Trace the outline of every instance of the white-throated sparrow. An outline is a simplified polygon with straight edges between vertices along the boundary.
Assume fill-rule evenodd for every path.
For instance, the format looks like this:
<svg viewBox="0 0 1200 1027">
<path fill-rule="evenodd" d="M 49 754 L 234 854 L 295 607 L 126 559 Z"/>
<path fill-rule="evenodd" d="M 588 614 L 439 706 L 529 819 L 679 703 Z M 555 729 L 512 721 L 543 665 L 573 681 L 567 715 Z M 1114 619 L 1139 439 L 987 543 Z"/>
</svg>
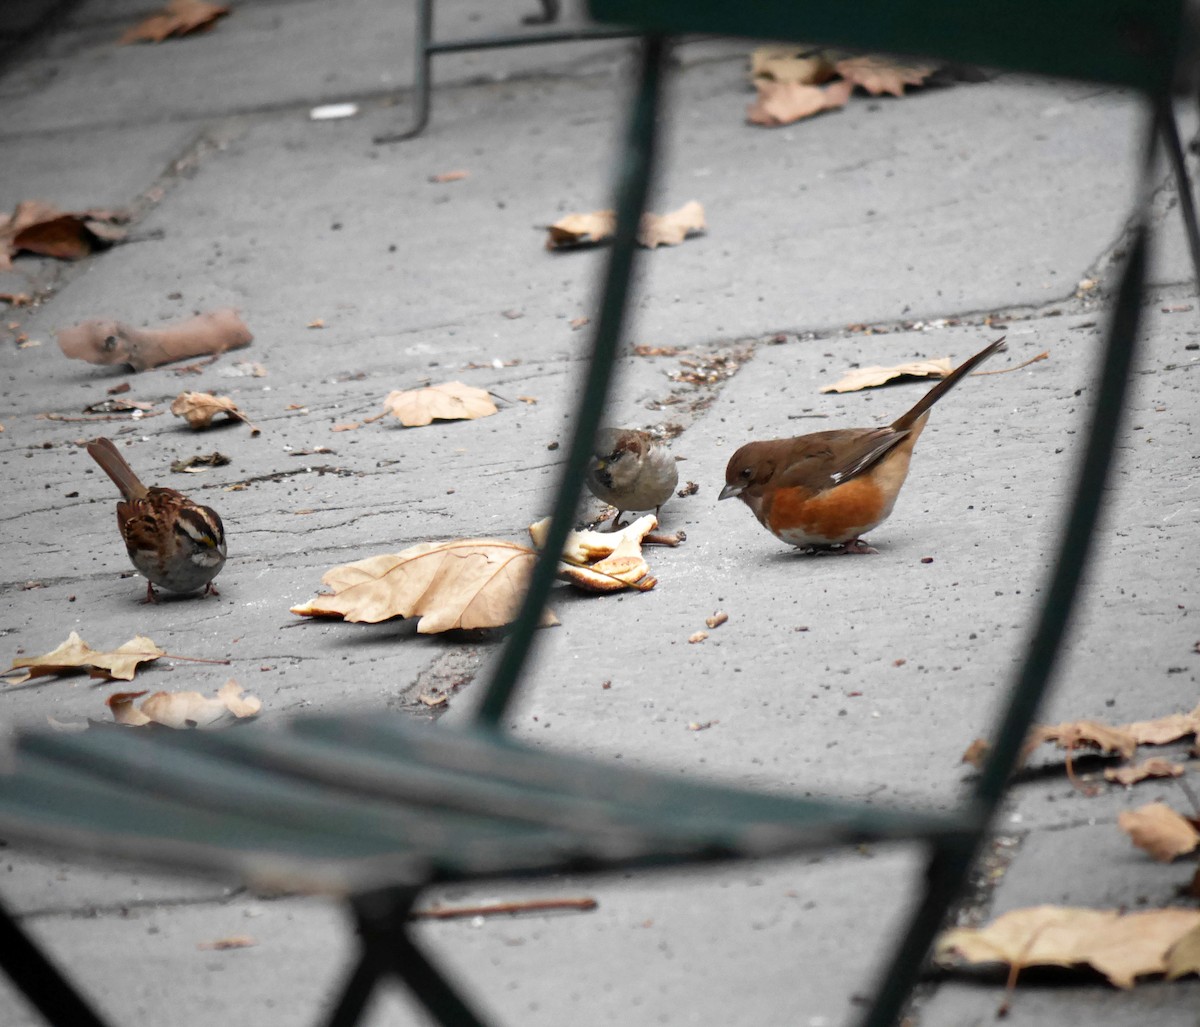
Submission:
<svg viewBox="0 0 1200 1027">
<path fill-rule="evenodd" d="M 133 565 L 148 579 L 146 602 L 155 602 L 154 584 L 180 594 L 201 590 L 217 594 L 212 582 L 226 560 L 226 543 L 221 518 L 211 509 L 196 503 L 171 488 L 145 486 L 109 438 L 99 438 L 87 444 L 87 451 L 118 487 L 124 499 L 116 505 L 118 526 Z"/>
<path fill-rule="evenodd" d="M 612 525 L 615 529 L 623 512 L 654 509 L 656 513 L 671 496 L 678 482 L 678 472 L 674 457 L 664 444 L 649 433 L 641 430 L 604 428 L 597 435 L 586 476 L 587 486 L 596 497 L 618 509 Z"/>
</svg>

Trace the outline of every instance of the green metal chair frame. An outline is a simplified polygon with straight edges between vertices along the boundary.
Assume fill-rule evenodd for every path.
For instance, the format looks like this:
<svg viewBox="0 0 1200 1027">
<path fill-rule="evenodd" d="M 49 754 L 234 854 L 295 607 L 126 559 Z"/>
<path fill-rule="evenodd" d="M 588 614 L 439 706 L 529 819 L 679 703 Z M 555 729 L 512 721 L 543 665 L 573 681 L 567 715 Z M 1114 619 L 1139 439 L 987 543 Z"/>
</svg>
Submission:
<svg viewBox="0 0 1200 1027">
<path fill-rule="evenodd" d="M 1156 142 L 1164 133 L 1179 64 L 1192 70 L 1195 50 L 1181 0 L 1064 0 L 1037 6 L 997 0 L 983 7 L 950 0 L 876 0 L 727 5 L 708 0 L 653 4 L 622 0 L 592 0 L 598 17 L 645 27 L 638 89 L 618 174 L 616 234 L 608 259 L 593 349 L 546 543 L 520 610 L 470 727 L 431 730 L 402 716 L 296 718 L 282 731 L 255 726 L 222 733 L 141 733 L 95 729 L 73 736 L 31 730 L 18 735 L 13 767 L 0 774 L 0 837 L 114 856 L 129 855 L 177 868 L 236 873 L 252 884 L 338 894 L 350 901 L 360 934 L 361 952 L 325 1022 L 336 1027 L 357 1023 L 380 976 L 395 974 L 445 1027 L 468 1027 L 486 1022 L 418 949 L 407 916 L 424 887 L 446 882 L 565 873 L 594 873 L 788 855 L 819 847 L 911 839 L 928 847 L 924 892 L 901 936 L 863 1021 L 872 1027 L 894 1024 L 901 1014 L 939 928 L 963 890 L 1052 675 L 1100 508 L 1138 337 Z M 1128 255 L 1111 314 L 1090 433 L 1043 602 L 982 771 L 960 808 L 948 814 L 774 794 L 691 781 L 531 749 L 515 742 L 500 729 L 530 656 L 613 376 L 637 251 L 634 238 L 651 183 L 667 35 L 697 31 L 849 43 L 1123 84 L 1148 96 L 1144 170 Z M 103 1024 L 50 960 L 0 907 L 0 965 L 51 1023 L 73 1027 Z M 1071 46 L 1054 36 L 1070 27 Z"/>
</svg>

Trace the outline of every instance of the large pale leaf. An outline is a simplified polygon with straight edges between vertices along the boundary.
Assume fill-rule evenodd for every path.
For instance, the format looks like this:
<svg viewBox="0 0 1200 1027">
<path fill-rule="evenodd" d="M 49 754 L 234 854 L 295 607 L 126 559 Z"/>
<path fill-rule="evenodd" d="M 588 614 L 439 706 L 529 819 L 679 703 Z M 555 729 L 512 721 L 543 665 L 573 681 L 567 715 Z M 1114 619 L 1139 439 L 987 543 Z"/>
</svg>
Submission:
<svg viewBox="0 0 1200 1027">
<path fill-rule="evenodd" d="M 385 406 L 405 427 L 424 426 L 435 420 L 465 420 L 482 418 L 497 413 L 497 408 L 487 391 L 456 381 L 451 381 L 437 385 L 415 389 L 391 392 L 384 400 Z"/>
<path fill-rule="evenodd" d="M 840 108 L 846 104 L 853 90 L 852 83 L 838 80 L 822 86 L 793 81 L 779 82 L 761 78 L 754 81 L 758 99 L 747 109 L 747 120 L 754 124 L 769 126 L 786 125 L 828 110 Z"/>
<path fill-rule="evenodd" d="M 1015 910 L 1001 916 L 983 928 L 955 928 L 940 936 L 936 949 L 939 960 L 954 956 L 969 963 L 1003 962 L 1018 969 L 1033 966 L 1068 967 L 1090 965 L 1120 988 L 1131 988 L 1140 975 L 1167 973 L 1172 949 L 1200 925 L 1200 910 L 1177 908 L 1149 910 L 1123 914 L 1116 910 L 1099 910 L 1045 905 Z"/>
<path fill-rule="evenodd" d="M 505 541 L 490 539 L 464 539 L 445 542 L 422 543 L 394 554 L 385 554 L 333 568 L 321 578 L 334 593 L 318 596 L 306 604 L 292 608 L 292 612 L 304 616 L 336 616 L 352 622 L 375 623 L 397 617 L 420 617 L 417 627 L 419 633 L 433 633 L 456 629 L 491 628 L 509 624 L 516 616 L 537 554 L 531 549 Z M 559 623 L 552 613 L 544 611 L 542 626 Z"/>
<path fill-rule="evenodd" d="M 898 379 L 942 378 L 949 374 L 953 368 L 950 357 L 916 361 L 890 366 L 882 366 L 874 365 L 852 369 L 836 382 L 822 386 L 819 391 L 823 393 L 846 393 L 879 386 Z"/>
<path fill-rule="evenodd" d="M 25 657 L 14 660 L 9 672 L 23 670 L 16 678 L 8 678 L 9 683 L 16 684 L 37 677 L 85 669 L 91 677 L 103 679 L 132 680 L 139 664 L 155 660 L 166 654 L 148 638 L 138 635 L 113 651 L 94 650 L 73 630 L 66 641 L 49 653 L 35 657 Z"/>
<path fill-rule="evenodd" d="M 1181 855 L 1194 851 L 1200 844 L 1200 832 L 1193 823 L 1162 802 L 1153 802 L 1135 809 L 1122 811 L 1118 818 L 1118 826 L 1129 835 L 1134 845 L 1144 850 L 1156 860 L 1162 862 L 1169 862 Z"/>
<path fill-rule="evenodd" d="M 218 691 L 215 697 L 205 696 L 197 691 L 155 692 L 143 701 L 139 708 L 134 705 L 134 701 L 147 693 L 143 692 L 114 693 L 106 700 L 115 722 L 130 726 L 143 726 L 154 723 L 177 729 L 214 727 L 228 721 L 257 715 L 261 708 L 261 700 L 246 694 L 236 680 L 230 678 Z"/>
<path fill-rule="evenodd" d="M 752 79 L 767 79 L 777 82 L 794 82 L 808 84 L 820 84 L 835 75 L 834 66 L 823 52 L 802 47 L 774 45 L 757 48 L 750 55 L 750 73 Z"/>
</svg>

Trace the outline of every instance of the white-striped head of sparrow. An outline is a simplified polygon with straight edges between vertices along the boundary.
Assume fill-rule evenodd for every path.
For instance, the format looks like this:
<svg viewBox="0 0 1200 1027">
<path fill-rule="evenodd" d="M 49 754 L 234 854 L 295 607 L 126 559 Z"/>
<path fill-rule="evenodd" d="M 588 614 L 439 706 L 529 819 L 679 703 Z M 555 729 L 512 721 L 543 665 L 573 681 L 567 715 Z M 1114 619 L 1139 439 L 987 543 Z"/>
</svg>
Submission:
<svg viewBox="0 0 1200 1027">
<path fill-rule="evenodd" d="M 641 430 L 604 428 L 597 434 L 586 476 L 587 486 L 596 497 L 618 510 L 612 526 L 616 528 L 624 512 L 655 509 L 656 516 L 661 507 L 671 496 L 678 482 L 678 472 L 675 460 L 667 446 L 647 432 Z"/>
<path fill-rule="evenodd" d="M 87 451 L 118 487 L 124 500 L 117 504 L 118 527 L 133 565 L 148 580 L 146 602 L 156 602 L 154 585 L 179 593 L 200 591 L 218 594 L 211 582 L 225 564 L 227 549 L 221 518 L 211 509 L 196 503 L 174 489 L 144 485 L 112 442 L 106 438 L 98 438 L 87 445 Z"/>
</svg>

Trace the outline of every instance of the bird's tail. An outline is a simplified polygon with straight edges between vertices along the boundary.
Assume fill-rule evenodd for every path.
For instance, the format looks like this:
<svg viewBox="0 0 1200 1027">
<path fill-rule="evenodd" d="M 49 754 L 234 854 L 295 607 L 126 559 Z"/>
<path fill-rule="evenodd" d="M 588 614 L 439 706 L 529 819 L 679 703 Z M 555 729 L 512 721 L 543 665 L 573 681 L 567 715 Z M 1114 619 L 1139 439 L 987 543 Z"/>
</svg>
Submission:
<svg viewBox="0 0 1200 1027">
<path fill-rule="evenodd" d="M 899 431 L 910 429 L 919 418 L 968 374 L 996 353 L 1006 349 L 1005 337 L 1002 336 L 965 361 L 940 381 L 911 408 L 892 424 L 892 428 Z"/>
<path fill-rule="evenodd" d="M 117 486 L 126 501 L 130 501 L 144 497 L 148 490 L 110 439 L 101 437 L 87 444 L 87 451 Z"/>
</svg>

